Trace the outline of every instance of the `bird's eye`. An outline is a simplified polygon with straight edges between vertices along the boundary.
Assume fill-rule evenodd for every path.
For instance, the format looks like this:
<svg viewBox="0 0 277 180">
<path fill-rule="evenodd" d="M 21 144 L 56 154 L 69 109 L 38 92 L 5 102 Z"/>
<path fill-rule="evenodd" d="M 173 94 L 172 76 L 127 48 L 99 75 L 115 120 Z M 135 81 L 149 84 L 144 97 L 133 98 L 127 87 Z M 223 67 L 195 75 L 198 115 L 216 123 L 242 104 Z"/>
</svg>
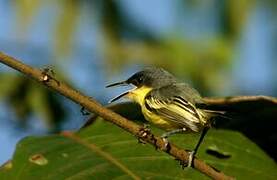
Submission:
<svg viewBox="0 0 277 180">
<path fill-rule="evenodd" d="M 132 84 L 136 86 L 137 86 L 137 87 L 142 85 L 144 81 L 144 77 L 140 74 L 136 73 L 138 74 L 135 74 L 128 79 L 127 82 L 127 83 Z"/>
<path fill-rule="evenodd" d="M 141 77 L 140 77 L 133 79 L 132 82 L 133 85 L 137 86 L 141 85 L 142 81 L 143 83 L 143 78 Z"/>
<path fill-rule="evenodd" d="M 140 76 L 137 80 L 137 81 L 139 84 L 143 82 L 143 78 L 141 77 Z"/>
</svg>

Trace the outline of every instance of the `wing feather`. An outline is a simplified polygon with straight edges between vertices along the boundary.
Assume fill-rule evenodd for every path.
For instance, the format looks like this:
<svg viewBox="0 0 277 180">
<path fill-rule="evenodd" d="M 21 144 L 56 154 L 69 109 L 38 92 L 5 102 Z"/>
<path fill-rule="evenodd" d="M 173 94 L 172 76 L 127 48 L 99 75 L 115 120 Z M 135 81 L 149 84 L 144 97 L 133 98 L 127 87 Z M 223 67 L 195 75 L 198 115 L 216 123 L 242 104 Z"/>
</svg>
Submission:
<svg viewBox="0 0 277 180">
<path fill-rule="evenodd" d="M 185 97 L 180 96 L 178 92 L 176 92 L 176 95 L 168 96 L 170 97 L 162 95 L 164 94 L 159 94 L 164 91 L 157 91 L 159 92 L 152 91 L 145 99 L 145 105 L 148 110 L 160 116 L 165 120 L 173 122 L 190 129 L 194 131 L 198 132 L 201 124 L 201 116 L 198 112 L 195 106 L 184 98 Z"/>
</svg>

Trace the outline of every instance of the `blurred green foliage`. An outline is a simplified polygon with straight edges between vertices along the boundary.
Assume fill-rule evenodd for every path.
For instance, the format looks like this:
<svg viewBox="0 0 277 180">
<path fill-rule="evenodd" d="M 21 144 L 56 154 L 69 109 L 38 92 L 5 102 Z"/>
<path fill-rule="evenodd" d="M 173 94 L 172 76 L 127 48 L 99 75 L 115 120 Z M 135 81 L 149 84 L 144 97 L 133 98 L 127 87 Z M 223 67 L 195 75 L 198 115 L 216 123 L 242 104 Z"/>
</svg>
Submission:
<svg viewBox="0 0 277 180">
<path fill-rule="evenodd" d="M 52 63 L 54 67 L 59 64 L 58 60 L 70 55 L 74 50 L 74 41 L 79 38 L 75 36 L 81 25 L 82 19 L 83 7 L 85 6 L 90 9 L 92 20 L 96 20 L 101 37 L 96 38 L 101 58 L 105 60 L 105 68 L 108 69 L 108 74 L 113 75 L 119 72 L 124 68 L 134 64 L 161 66 L 174 73 L 181 79 L 185 77 L 193 83 L 196 89 L 206 96 L 216 94 L 228 87 L 229 81 L 226 74 L 233 64 L 234 48 L 239 38 L 249 15 L 259 2 L 256 0 L 228 0 L 222 1 L 218 0 L 206 1 L 193 0 L 185 1 L 175 1 L 176 7 L 176 11 L 188 6 L 191 10 L 196 10 L 204 6 L 209 7 L 215 6 L 220 20 L 220 27 L 219 32 L 208 37 L 193 39 L 184 35 L 179 34 L 177 30 L 164 35 L 158 35 L 151 32 L 135 21 L 133 21 L 123 9 L 120 1 L 108 0 L 103 1 L 97 0 L 90 1 L 86 0 L 61 0 L 57 1 L 51 0 L 46 1 L 28 0 L 16 0 L 11 1 L 16 8 L 17 28 L 19 38 L 28 38 L 28 32 L 32 29 L 34 19 L 38 17 L 40 10 L 46 7 L 53 7 L 57 8 L 59 13 L 54 21 L 52 37 L 53 46 L 55 50 Z M 13 83 L 1 83 L 0 96 L 5 97 L 18 116 L 20 120 L 25 121 L 32 113 L 40 115 L 47 126 L 51 129 L 62 121 L 65 113 L 62 109 L 61 101 L 54 95 L 47 90 L 36 85 L 30 81 L 24 78 L 1 73 L 1 82 L 15 82 Z M 275 2 L 268 0 L 263 2 L 272 8 L 276 8 Z M 182 22 L 183 18 L 181 10 L 180 16 L 177 22 Z"/>
<path fill-rule="evenodd" d="M 63 121 L 66 117 L 66 113 L 65 109 L 61 100 L 56 93 L 50 91 L 41 85 L 23 76 L 19 76 L 14 74 L 6 73 L 0 73 L 0 100 L 4 100 L 13 109 L 15 113 L 18 118 L 19 122 L 23 127 L 26 125 L 26 121 L 32 116 L 39 117 L 44 120 L 45 127 L 47 127 L 50 131 L 55 132 L 60 130 L 60 126 Z"/>
</svg>

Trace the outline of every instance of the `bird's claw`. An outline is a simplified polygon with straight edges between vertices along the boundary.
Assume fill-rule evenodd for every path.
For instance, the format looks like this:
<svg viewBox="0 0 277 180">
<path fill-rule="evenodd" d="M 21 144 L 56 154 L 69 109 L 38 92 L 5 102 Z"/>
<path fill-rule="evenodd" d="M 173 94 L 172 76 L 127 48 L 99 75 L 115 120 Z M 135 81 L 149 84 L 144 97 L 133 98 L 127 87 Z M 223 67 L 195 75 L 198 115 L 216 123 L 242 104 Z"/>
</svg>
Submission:
<svg viewBox="0 0 277 180">
<path fill-rule="evenodd" d="M 170 149 L 170 145 L 168 140 L 167 137 L 162 137 L 164 136 L 161 137 L 164 143 L 164 145 L 162 149 L 164 151 L 169 151 Z"/>
<path fill-rule="evenodd" d="M 138 142 L 144 144 L 146 143 L 144 139 L 146 137 L 148 137 L 146 136 L 150 134 L 150 132 L 149 125 L 145 124 L 144 123 L 143 127 L 140 128 L 138 135 Z"/>
<path fill-rule="evenodd" d="M 195 151 L 189 151 L 188 154 L 189 152 L 189 157 L 187 165 L 187 167 L 192 167 L 195 153 Z"/>
<path fill-rule="evenodd" d="M 193 166 L 193 161 L 195 156 L 193 155 L 195 155 L 195 151 L 185 150 L 186 151 L 190 154 L 189 155 L 188 161 L 184 161 L 180 159 L 175 159 L 178 160 L 183 169 L 188 168 Z"/>
</svg>

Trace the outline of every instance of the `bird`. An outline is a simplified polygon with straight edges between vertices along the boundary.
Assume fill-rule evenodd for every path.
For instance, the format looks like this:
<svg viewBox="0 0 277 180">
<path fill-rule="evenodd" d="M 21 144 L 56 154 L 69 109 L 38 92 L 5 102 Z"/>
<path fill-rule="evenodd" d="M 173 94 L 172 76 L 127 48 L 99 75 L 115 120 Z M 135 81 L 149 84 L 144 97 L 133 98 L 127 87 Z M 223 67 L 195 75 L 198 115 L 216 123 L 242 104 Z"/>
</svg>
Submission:
<svg viewBox="0 0 277 180">
<path fill-rule="evenodd" d="M 174 134 L 187 132 L 202 133 L 194 149 L 189 152 L 189 159 L 186 167 L 190 167 L 193 165 L 193 161 L 198 149 L 213 121 L 214 117 L 222 114 L 225 112 L 211 110 L 206 108 L 206 105 L 198 91 L 186 83 L 180 82 L 172 74 L 160 67 L 148 67 L 134 74 L 126 80 L 110 84 L 106 86 L 107 88 L 116 86 L 133 85 L 133 89 L 126 91 L 112 99 L 110 102 L 114 102 L 124 97 L 129 99 L 139 104 L 142 113 L 146 120 L 152 124 L 166 131 L 161 136 L 165 144 L 165 148 L 167 148 L 169 144 L 168 137 Z"/>
</svg>

